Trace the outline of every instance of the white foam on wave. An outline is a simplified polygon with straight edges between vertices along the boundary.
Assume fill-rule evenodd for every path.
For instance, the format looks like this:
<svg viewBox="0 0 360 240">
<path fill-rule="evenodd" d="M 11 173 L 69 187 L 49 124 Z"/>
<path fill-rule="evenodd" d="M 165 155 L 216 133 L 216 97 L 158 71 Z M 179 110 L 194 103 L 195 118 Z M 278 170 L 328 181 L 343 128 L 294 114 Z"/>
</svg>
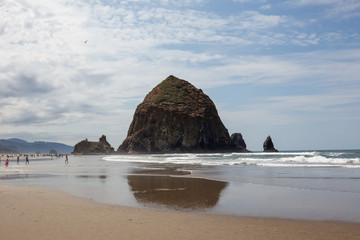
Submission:
<svg viewBox="0 0 360 240">
<path fill-rule="evenodd" d="M 332 167 L 350 168 L 360 168 L 360 165 L 356 165 L 340 164 L 334 165 L 336 164 L 310 164 L 312 165 L 307 164 L 295 163 L 291 164 L 281 163 L 260 163 L 262 164 L 257 164 L 258 166 L 271 167 L 322 167 L 326 168 L 329 167 L 334 168 Z"/>
<path fill-rule="evenodd" d="M 358 158 L 332 158 L 321 156 L 305 157 L 307 156 L 295 156 L 297 157 L 292 157 L 280 158 L 275 161 L 281 162 L 285 162 L 302 163 L 307 164 L 305 163 L 314 164 L 340 164 L 359 163 L 360 165 L 360 159 Z"/>
<path fill-rule="evenodd" d="M 317 152 L 253 152 L 249 153 L 233 153 L 223 154 L 223 156 L 285 156 L 283 155 L 290 156 L 294 156 L 301 155 L 312 156 L 317 154 Z M 207 153 L 206 155 L 208 155 Z M 209 155 L 211 155 L 210 153 Z M 217 155 L 219 155 L 218 153 Z"/>
<path fill-rule="evenodd" d="M 140 163 L 142 162 L 155 163 L 159 163 L 159 160 L 157 159 L 151 159 L 151 158 L 140 155 L 116 155 L 114 156 L 108 156 L 103 158 L 103 160 L 113 162 L 136 162 Z"/>
<path fill-rule="evenodd" d="M 360 158 L 352 158 L 328 157 L 318 154 L 315 152 L 302 152 L 294 153 L 292 152 L 288 153 L 284 152 L 280 154 L 278 153 L 234 153 L 224 154 L 220 153 L 212 154 L 164 154 L 142 155 L 121 155 L 104 157 L 103 160 L 116 162 L 151 163 L 183 164 L 194 165 L 216 166 L 219 165 L 250 165 L 288 167 L 297 167 L 301 166 L 310 167 L 345 167 L 360 168 Z"/>
</svg>

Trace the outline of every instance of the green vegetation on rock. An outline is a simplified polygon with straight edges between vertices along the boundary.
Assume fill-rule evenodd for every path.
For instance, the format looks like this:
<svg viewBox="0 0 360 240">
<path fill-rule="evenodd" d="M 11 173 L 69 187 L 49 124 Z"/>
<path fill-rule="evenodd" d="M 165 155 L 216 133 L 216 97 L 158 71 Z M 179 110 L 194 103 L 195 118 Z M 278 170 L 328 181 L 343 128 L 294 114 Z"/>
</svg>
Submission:
<svg viewBox="0 0 360 240">
<path fill-rule="evenodd" d="M 163 81 L 159 86 L 160 92 L 156 96 L 154 100 L 155 103 L 168 102 L 179 104 L 184 103 L 184 92 L 182 88 L 184 84 L 184 80 L 179 79 L 174 77 L 170 77 L 167 81 Z"/>
</svg>

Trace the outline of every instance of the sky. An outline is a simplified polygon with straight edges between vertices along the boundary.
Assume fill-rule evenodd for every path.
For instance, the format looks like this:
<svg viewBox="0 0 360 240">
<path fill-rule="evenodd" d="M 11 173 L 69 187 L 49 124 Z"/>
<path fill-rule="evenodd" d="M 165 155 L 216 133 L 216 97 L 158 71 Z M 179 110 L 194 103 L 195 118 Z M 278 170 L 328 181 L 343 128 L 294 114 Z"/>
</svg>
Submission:
<svg viewBox="0 0 360 240">
<path fill-rule="evenodd" d="M 215 103 L 220 117 L 230 133 L 241 132 L 249 150 L 260 151 L 267 136 L 271 135 L 276 148 L 283 150 L 360 149 L 360 0 L 287 0 L 283 1 L 261 0 L 126 0 L 0 0 L 0 140 L 15 137 L 30 141 L 53 141 L 73 145 L 86 138 L 96 142 L 103 133 L 116 150 L 125 138 L 136 107 L 153 88 L 168 76 L 172 75 L 188 81 L 208 95 Z"/>
</svg>

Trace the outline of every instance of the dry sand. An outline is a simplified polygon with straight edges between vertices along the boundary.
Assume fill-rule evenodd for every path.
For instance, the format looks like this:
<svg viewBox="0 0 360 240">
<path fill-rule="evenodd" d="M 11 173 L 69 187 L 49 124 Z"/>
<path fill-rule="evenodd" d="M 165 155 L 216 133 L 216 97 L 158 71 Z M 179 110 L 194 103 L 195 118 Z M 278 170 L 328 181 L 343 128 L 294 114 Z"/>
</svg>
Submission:
<svg viewBox="0 0 360 240">
<path fill-rule="evenodd" d="M 71 196 L 61 192 L 41 188 L 29 187 L 0 186 L 0 214 L 1 218 L 0 229 L 0 240 L 9 239 L 13 240 L 20 239 L 140 239 L 242 239 L 250 240 L 255 239 L 322 239 L 326 240 L 337 239 L 360 239 L 360 223 L 353 223 L 318 221 L 301 221 L 295 220 L 237 217 L 173 212 L 172 211 L 141 209 L 115 206 L 96 203 L 92 201 Z"/>
</svg>

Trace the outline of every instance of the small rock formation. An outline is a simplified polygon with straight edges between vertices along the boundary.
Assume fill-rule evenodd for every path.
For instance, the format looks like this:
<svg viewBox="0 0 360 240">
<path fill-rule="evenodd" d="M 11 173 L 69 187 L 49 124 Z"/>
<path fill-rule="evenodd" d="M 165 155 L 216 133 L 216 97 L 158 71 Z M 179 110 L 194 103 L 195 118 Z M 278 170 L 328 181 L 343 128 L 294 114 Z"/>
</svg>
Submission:
<svg viewBox="0 0 360 240">
<path fill-rule="evenodd" d="M 111 148 L 111 145 L 108 143 L 105 135 L 103 135 L 99 138 L 99 142 L 105 145 L 106 145 L 106 146 Z"/>
<path fill-rule="evenodd" d="M 264 152 L 278 152 L 277 148 L 276 150 L 275 148 L 271 138 L 270 135 L 266 138 L 266 139 L 264 143 L 263 144 Z"/>
<path fill-rule="evenodd" d="M 169 76 L 152 90 L 138 106 L 135 112 L 132 123 L 129 128 L 127 137 L 119 147 L 117 151 L 127 153 L 158 153 L 191 152 L 240 151 L 232 142 L 228 132 L 218 115 L 217 110 L 212 100 L 199 89 L 198 89 L 188 82 L 180 79 L 173 76 Z"/>
<path fill-rule="evenodd" d="M 84 154 L 82 155 L 91 154 L 109 154 L 114 152 L 114 148 L 107 142 L 106 137 L 105 135 L 102 135 L 99 140 L 98 142 L 92 142 L 87 140 L 89 139 L 86 139 L 76 144 L 72 153 L 73 154 Z"/>
<path fill-rule="evenodd" d="M 233 142 L 236 146 L 237 148 L 242 150 L 245 151 L 249 151 L 246 148 L 246 144 L 243 138 L 241 133 L 233 133 L 231 136 L 232 143 Z"/>
</svg>

